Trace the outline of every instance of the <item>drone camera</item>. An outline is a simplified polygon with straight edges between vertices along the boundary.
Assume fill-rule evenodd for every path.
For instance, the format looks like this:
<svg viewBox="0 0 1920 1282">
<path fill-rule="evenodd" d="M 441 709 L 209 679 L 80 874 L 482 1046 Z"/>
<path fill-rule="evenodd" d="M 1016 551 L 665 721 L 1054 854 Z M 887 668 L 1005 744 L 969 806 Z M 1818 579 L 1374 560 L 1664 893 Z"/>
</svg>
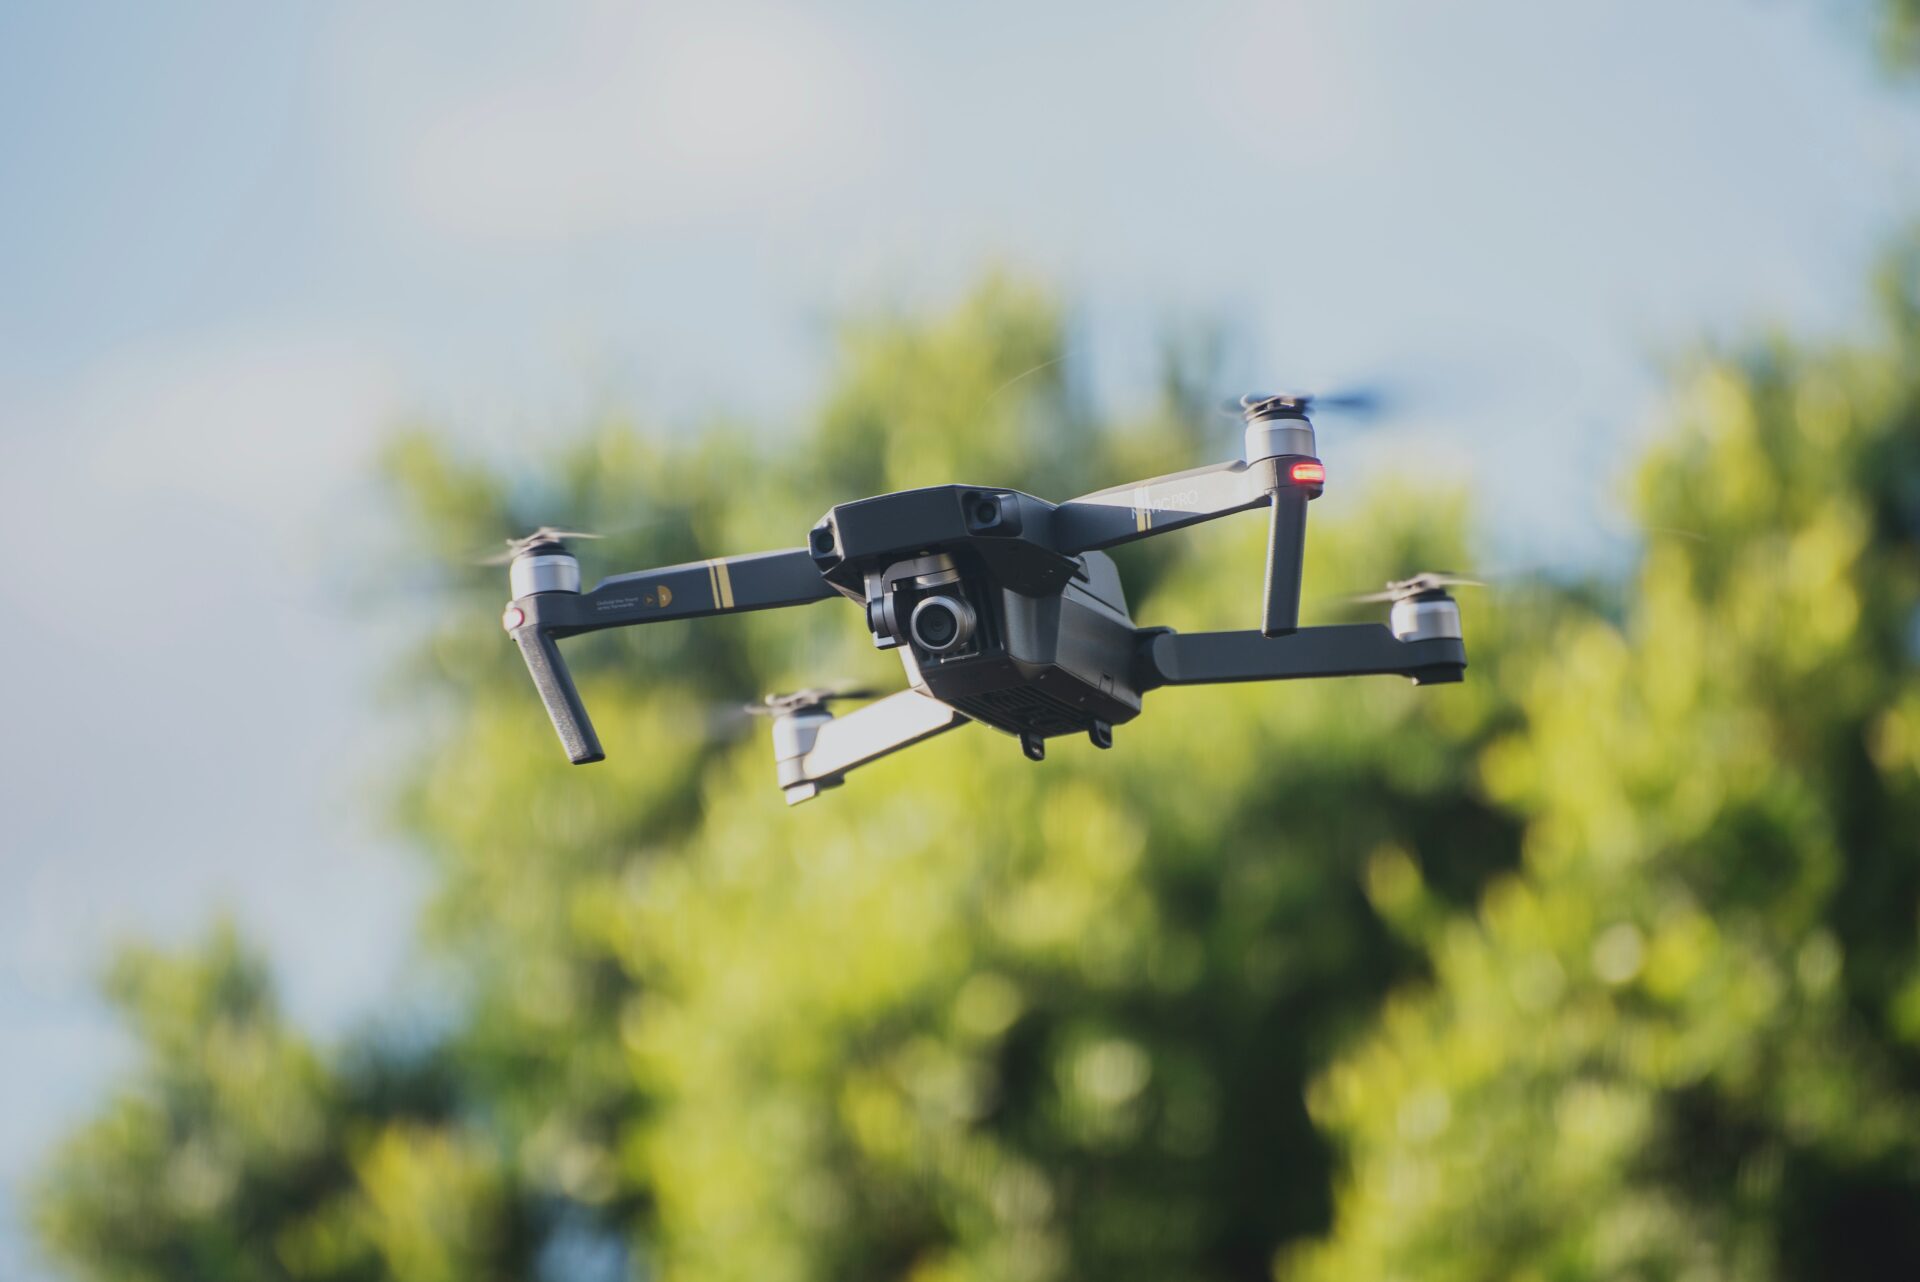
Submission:
<svg viewBox="0 0 1920 1282">
<path fill-rule="evenodd" d="M 991 647 L 994 632 L 974 603 L 980 597 L 958 574 L 934 576 L 939 582 L 897 582 L 890 591 L 887 612 L 897 641 L 910 644 L 923 661 L 936 663 L 979 655 Z"/>
<path fill-rule="evenodd" d="M 974 634 L 976 623 L 975 611 L 963 600 L 943 594 L 925 597 L 914 607 L 909 620 L 909 631 L 914 643 L 922 649 L 937 654 L 944 654 L 963 646 Z"/>
<path fill-rule="evenodd" d="M 870 576 L 866 606 L 869 627 L 877 648 L 892 649 L 908 644 L 922 660 L 936 663 L 981 655 L 997 644 L 997 630 L 982 611 L 991 599 L 990 586 L 980 580 L 977 572 L 965 575 L 951 554 L 934 553 L 898 562 Z"/>
</svg>

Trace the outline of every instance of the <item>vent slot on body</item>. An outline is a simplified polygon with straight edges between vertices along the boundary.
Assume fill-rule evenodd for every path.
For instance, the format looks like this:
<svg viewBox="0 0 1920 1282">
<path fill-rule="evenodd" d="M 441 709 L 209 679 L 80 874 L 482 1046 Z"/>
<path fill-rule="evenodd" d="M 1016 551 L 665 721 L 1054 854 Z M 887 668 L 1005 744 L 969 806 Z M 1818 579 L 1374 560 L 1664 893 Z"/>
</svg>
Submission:
<svg viewBox="0 0 1920 1282">
<path fill-rule="evenodd" d="M 949 699 L 950 704 L 973 718 L 1004 729 L 1032 732 L 1044 736 L 1072 733 L 1086 728 L 1089 722 L 1088 712 L 1031 687 L 981 692 Z"/>
</svg>

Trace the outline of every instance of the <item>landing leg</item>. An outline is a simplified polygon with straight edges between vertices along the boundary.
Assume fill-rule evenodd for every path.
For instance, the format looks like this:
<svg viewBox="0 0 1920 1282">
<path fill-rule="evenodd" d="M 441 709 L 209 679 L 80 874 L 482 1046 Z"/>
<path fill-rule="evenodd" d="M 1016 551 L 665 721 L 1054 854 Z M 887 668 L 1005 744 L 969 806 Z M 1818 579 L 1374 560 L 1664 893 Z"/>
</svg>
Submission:
<svg viewBox="0 0 1920 1282">
<path fill-rule="evenodd" d="M 1019 737 L 1024 755 L 1030 760 L 1037 762 L 1043 761 L 1045 757 L 1045 742 L 1038 734 L 1024 733 Z"/>
<path fill-rule="evenodd" d="M 1099 749 L 1111 749 L 1113 742 L 1112 727 L 1110 723 L 1096 720 L 1089 732 L 1089 739 L 1094 746 Z"/>
</svg>

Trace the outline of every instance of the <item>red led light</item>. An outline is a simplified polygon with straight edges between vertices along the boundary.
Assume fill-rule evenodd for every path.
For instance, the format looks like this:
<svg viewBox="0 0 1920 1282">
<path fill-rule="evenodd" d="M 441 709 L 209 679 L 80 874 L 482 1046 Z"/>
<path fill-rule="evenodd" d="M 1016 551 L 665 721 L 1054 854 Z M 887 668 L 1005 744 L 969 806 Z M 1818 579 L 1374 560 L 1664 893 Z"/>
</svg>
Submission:
<svg viewBox="0 0 1920 1282">
<path fill-rule="evenodd" d="M 1295 483 L 1320 485 L 1325 483 L 1326 476 L 1324 465 L 1317 461 L 1302 461 L 1292 464 L 1289 475 Z"/>
<path fill-rule="evenodd" d="M 508 607 L 503 616 L 503 626 L 510 631 L 522 625 L 525 620 L 525 613 L 518 607 Z"/>
</svg>

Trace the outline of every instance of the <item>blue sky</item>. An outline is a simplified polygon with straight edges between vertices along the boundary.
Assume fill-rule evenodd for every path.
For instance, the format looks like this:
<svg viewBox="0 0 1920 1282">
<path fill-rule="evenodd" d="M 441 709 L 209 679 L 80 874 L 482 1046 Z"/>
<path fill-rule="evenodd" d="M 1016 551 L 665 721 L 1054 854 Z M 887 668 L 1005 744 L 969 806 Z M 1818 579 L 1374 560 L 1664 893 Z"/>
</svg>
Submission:
<svg viewBox="0 0 1920 1282">
<path fill-rule="evenodd" d="M 366 1007 L 404 960 L 418 877 L 365 802 L 402 725 L 378 704 L 376 679 L 397 630 L 349 600 L 339 528 L 374 511 L 366 460 L 393 421 L 424 413 L 509 460 L 563 434 L 585 406 L 616 397 L 671 419 L 727 407 L 779 426 L 819 387 L 830 317 L 867 302 L 948 297 L 992 261 L 1035 272 L 1074 299 L 1095 388 L 1112 402 L 1150 391 L 1156 327 L 1167 313 L 1224 318 L 1242 334 L 1228 390 L 1402 373 L 1432 393 L 1391 429 L 1327 449 L 1343 475 L 1436 467 L 1475 476 L 1496 545 L 1571 557 L 1619 554 L 1614 460 L 1656 425 L 1662 360 L 1693 343 L 1770 322 L 1825 336 L 1862 322 L 1872 253 L 1920 204 L 1920 92 L 1882 84 L 1847 7 L 1759 0 L 1556 6 L 1497 0 L 1483 4 L 883 5 L 64 4 L 0 8 L 0 522 L 15 549 L 0 727 L 0 1043 L 26 1051 L 0 1057 L 0 1190 L 95 1099 L 127 1052 L 88 990 L 109 942 L 131 931 L 181 940 L 230 905 L 276 955 L 301 1018 L 334 1029 Z M 28 1267 L 8 1196 L 0 1191 L 0 1274 Z"/>
</svg>

